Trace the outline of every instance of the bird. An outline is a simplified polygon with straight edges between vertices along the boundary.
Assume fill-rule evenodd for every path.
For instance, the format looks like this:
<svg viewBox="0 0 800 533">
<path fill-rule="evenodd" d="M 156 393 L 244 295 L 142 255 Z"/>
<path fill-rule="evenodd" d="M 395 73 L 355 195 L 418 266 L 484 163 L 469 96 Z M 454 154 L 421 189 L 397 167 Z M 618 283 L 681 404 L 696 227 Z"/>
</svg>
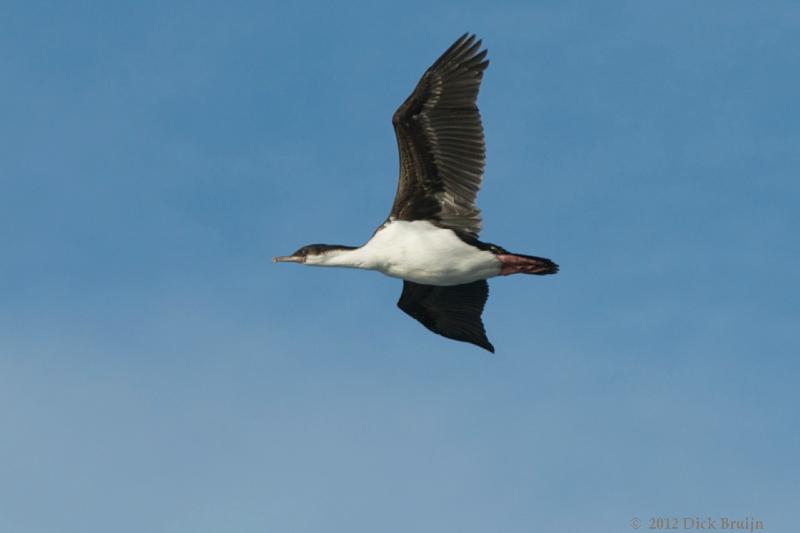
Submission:
<svg viewBox="0 0 800 533">
<path fill-rule="evenodd" d="M 548 275 L 557 273 L 560 267 L 548 258 L 509 252 L 500 246 L 479 240 L 482 218 L 475 201 L 484 175 L 486 153 L 483 128 L 477 100 L 482 79 L 489 62 L 481 41 L 474 34 L 464 33 L 423 74 L 413 91 L 391 117 L 399 153 L 399 178 L 395 197 L 388 217 L 374 232 L 370 239 L 361 247 L 310 243 L 288 256 L 273 257 L 273 262 L 291 262 L 309 266 L 354 268 L 377 271 L 403 281 L 403 289 L 397 306 L 431 331 L 444 337 L 473 344 L 494 353 L 494 347 L 488 338 L 481 317 L 489 294 L 487 278 L 515 274 Z"/>
</svg>

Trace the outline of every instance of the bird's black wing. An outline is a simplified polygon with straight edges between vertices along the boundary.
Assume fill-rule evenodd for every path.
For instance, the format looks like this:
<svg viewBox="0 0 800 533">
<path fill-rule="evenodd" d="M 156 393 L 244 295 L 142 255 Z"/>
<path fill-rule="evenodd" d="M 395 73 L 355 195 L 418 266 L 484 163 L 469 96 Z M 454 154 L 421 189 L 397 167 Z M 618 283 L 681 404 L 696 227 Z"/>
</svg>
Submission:
<svg viewBox="0 0 800 533">
<path fill-rule="evenodd" d="M 404 281 L 403 292 L 397 304 L 399 308 L 417 320 L 433 332 L 452 339 L 472 343 L 494 353 L 494 348 L 487 338 L 481 316 L 488 294 L 488 284 L 484 279 L 472 283 L 453 286 L 433 286 Z"/>
<path fill-rule="evenodd" d="M 475 203 L 484 172 L 485 148 L 482 124 L 476 102 L 483 74 L 490 61 L 485 60 L 487 50 L 479 51 L 482 43 L 473 35 L 464 34 L 424 73 L 413 92 L 394 114 L 392 120 L 396 135 L 400 159 L 400 173 L 397 191 L 389 219 L 408 220 L 431 219 L 439 225 L 475 237 L 480 233 L 481 215 Z"/>
</svg>

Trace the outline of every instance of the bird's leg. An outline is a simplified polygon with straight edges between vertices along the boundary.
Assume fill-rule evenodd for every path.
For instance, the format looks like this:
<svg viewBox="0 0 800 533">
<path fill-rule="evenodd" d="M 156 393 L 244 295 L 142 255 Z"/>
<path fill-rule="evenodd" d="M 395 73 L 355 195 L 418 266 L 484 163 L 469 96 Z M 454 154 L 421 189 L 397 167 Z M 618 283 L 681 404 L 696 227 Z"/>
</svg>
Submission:
<svg viewBox="0 0 800 533">
<path fill-rule="evenodd" d="M 502 265 L 500 275 L 509 275 L 518 273 L 540 275 L 555 274 L 558 270 L 558 266 L 549 259 L 539 257 L 513 254 L 498 254 L 497 257 L 500 261 Z"/>
</svg>

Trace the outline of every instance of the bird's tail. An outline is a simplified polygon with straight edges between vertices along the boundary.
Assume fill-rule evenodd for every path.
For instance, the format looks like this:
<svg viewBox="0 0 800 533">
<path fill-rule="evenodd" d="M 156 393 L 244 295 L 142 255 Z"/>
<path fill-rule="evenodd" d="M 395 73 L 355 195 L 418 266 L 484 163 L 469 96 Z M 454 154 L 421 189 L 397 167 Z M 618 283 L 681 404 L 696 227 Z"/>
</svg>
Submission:
<svg viewBox="0 0 800 533">
<path fill-rule="evenodd" d="M 559 269 L 558 265 L 549 259 L 540 257 L 508 253 L 510 254 L 498 254 L 497 258 L 501 261 L 502 265 L 500 275 L 507 275 L 519 273 L 525 274 L 546 275 L 557 273 Z"/>
</svg>

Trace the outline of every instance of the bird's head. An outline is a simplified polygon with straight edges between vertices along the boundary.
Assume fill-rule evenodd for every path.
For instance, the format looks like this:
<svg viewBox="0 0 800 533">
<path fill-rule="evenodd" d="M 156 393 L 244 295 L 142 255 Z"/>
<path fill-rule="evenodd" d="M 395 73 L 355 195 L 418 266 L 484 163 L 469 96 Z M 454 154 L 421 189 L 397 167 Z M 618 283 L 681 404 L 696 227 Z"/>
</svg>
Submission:
<svg viewBox="0 0 800 533">
<path fill-rule="evenodd" d="M 307 264 L 311 266 L 318 265 L 325 265 L 334 257 L 339 256 L 343 252 L 355 249 L 355 247 L 341 245 L 311 244 L 302 247 L 289 256 L 279 256 L 273 258 L 273 262 L 291 262 Z"/>
</svg>

